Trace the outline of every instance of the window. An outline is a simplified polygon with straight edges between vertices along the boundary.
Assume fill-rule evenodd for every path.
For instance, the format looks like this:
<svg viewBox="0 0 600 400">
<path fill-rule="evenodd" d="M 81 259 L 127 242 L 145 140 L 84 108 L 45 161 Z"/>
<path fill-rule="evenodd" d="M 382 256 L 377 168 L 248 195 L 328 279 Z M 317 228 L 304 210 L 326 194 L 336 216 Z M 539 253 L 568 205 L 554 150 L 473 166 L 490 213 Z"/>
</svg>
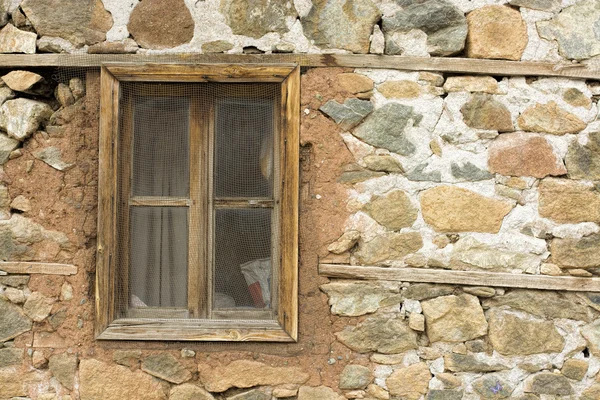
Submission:
<svg viewBox="0 0 600 400">
<path fill-rule="evenodd" d="M 142 340 L 246 341 L 295 341 L 297 337 L 297 261 L 299 109 L 299 68 L 294 65 L 269 65 L 105 64 L 101 71 L 101 107 L 99 185 L 99 211 L 96 292 L 97 313 L 96 337 L 100 339 Z"/>
</svg>

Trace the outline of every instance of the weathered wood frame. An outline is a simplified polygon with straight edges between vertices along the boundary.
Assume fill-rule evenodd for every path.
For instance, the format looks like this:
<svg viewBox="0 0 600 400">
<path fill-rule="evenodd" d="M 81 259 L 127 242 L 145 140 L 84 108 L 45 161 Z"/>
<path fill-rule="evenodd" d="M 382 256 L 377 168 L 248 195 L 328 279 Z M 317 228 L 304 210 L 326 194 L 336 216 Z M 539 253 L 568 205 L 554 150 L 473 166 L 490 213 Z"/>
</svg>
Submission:
<svg viewBox="0 0 600 400">
<path fill-rule="evenodd" d="M 98 241 L 96 275 L 96 316 L 95 335 L 97 339 L 126 340 L 245 341 L 265 341 L 292 342 L 297 340 L 298 320 L 298 236 L 300 67 L 294 64 L 250 65 L 226 64 L 139 64 L 105 63 L 101 68 L 99 167 Z M 281 114 L 278 119 L 279 135 L 277 142 L 279 147 L 280 181 L 275 183 L 276 202 L 279 198 L 279 277 L 277 285 L 278 302 L 276 319 L 262 321 L 209 319 L 171 320 L 116 318 L 116 285 L 119 272 L 115 255 L 119 238 L 116 218 L 119 166 L 119 116 L 120 84 L 124 81 L 149 82 L 252 82 L 257 83 L 272 82 L 281 84 Z M 203 157 L 210 156 L 196 140 L 202 135 L 192 127 L 190 140 L 191 158 L 197 161 Z M 160 205 L 190 206 L 188 199 L 169 199 L 159 199 Z M 206 210 L 197 210 L 191 205 L 190 212 L 197 221 L 208 219 Z M 153 199 L 133 198 L 132 202 L 137 205 L 145 204 Z M 190 254 L 192 260 L 205 256 L 201 254 Z M 198 276 L 199 282 L 204 277 Z"/>
</svg>

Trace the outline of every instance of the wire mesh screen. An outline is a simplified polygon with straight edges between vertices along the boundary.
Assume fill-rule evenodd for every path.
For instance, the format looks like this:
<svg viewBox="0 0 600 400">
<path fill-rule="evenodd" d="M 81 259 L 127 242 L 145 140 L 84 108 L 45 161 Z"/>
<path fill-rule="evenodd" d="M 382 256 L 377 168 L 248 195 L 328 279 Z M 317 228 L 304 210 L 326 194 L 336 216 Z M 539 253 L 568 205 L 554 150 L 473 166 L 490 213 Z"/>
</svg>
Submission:
<svg viewBox="0 0 600 400">
<path fill-rule="evenodd" d="M 177 84 L 122 82 L 119 104 L 117 235 L 119 239 L 116 260 L 118 273 L 117 310 L 118 317 L 160 319 L 275 319 L 277 266 L 278 202 L 275 184 L 278 180 L 278 119 L 280 103 L 280 88 L 279 84 L 211 83 Z"/>
</svg>

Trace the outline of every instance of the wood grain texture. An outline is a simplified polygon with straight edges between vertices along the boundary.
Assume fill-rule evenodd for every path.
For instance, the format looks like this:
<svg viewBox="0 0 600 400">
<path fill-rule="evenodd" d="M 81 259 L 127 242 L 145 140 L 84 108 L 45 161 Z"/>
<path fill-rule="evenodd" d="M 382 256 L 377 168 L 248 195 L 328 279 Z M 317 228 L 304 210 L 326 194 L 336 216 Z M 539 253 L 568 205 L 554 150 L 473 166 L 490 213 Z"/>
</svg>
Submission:
<svg viewBox="0 0 600 400">
<path fill-rule="evenodd" d="M 558 63 L 523 61 L 513 61 L 440 57 L 417 57 L 347 54 L 164 54 L 160 55 L 132 54 L 98 54 L 94 55 L 60 54 L 3 54 L 0 58 L 0 67 L 30 67 L 43 66 L 52 67 L 99 68 L 106 62 L 127 63 L 284 63 L 294 63 L 306 67 L 337 67 L 394 69 L 414 71 L 431 71 L 468 74 L 479 74 L 503 76 L 550 76 L 600 80 L 600 70 L 582 63 Z"/>
<path fill-rule="evenodd" d="M 516 288 L 568 291 L 595 292 L 600 292 L 600 278 L 586 278 L 517 274 L 489 272 L 407 268 L 393 268 L 366 266 L 354 266 L 338 264 L 319 264 L 319 274 L 326 277 L 337 278 L 371 280 L 383 280 L 413 282 L 449 284 Z"/>
<path fill-rule="evenodd" d="M 129 199 L 129 206 L 160 207 L 188 207 L 192 204 L 192 200 L 188 198 L 167 197 L 151 196 L 136 196 Z"/>
<path fill-rule="evenodd" d="M 37 274 L 60 275 L 75 275 L 78 270 L 76 266 L 69 264 L 34 262 L 15 262 L 7 261 L 5 262 L 0 262 L 0 271 L 3 271 L 5 276 L 6 273 L 13 274 Z"/>
</svg>

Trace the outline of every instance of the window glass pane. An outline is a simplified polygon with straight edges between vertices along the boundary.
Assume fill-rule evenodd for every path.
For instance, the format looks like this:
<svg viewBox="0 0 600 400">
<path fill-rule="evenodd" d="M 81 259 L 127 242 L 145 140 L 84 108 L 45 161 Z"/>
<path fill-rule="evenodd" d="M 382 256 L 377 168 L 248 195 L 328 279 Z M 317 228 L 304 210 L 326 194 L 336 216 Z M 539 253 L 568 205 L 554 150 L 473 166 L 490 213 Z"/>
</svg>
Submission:
<svg viewBox="0 0 600 400">
<path fill-rule="evenodd" d="M 272 194 L 274 136 L 274 98 L 225 97 L 216 99 L 215 110 L 215 159 L 214 184 L 216 197 L 265 197 L 270 198 Z"/>
<path fill-rule="evenodd" d="M 130 233 L 129 308 L 168 307 L 187 308 L 187 292 L 188 226 L 187 207 L 131 207 L 130 218 Z M 156 317 L 165 317 L 157 313 Z"/>
<path fill-rule="evenodd" d="M 188 196 L 189 188 L 189 160 L 188 156 L 189 142 L 189 97 L 179 97 L 133 96 L 133 129 L 132 196 L 176 196 L 183 197 Z"/>
<path fill-rule="evenodd" d="M 213 308 L 255 308 L 268 309 L 271 305 L 272 268 L 271 263 L 271 217 L 272 209 L 217 209 L 215 219 L 215 239 L 214 284 Z"/>
</svg>

